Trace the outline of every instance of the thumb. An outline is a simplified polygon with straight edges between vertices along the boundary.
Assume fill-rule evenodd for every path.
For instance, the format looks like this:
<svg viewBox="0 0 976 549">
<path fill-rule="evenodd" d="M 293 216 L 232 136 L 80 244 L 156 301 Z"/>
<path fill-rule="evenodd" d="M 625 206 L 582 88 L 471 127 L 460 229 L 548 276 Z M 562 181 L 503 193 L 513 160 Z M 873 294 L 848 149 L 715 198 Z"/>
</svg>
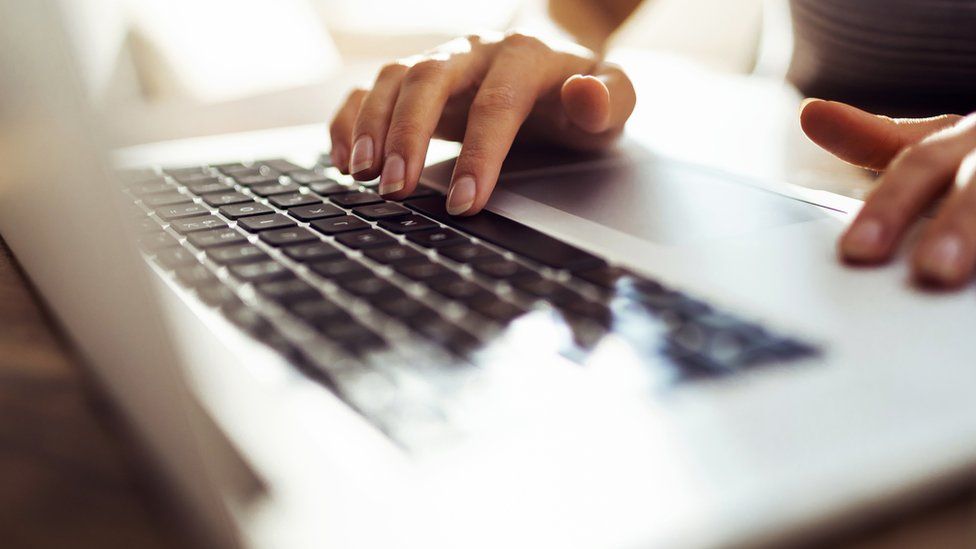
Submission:
<svg viewBox="0 0 976 549">
<path fill-rule="evenodd" d="M 952 125 L 961 118 L 956 115 L 946 115 L 930 118 L 908 119 L 897 119 L 869 113 L 844 103 L 814 99 L 806 99 L 801 106 L 799 115 L 801 128 L 813 142 L 843 160 L 859 166 L 875 170 L 883 170 L 902 149 L 920 141 L 938 131 Z"/>
<path fill-rule="evenodd" d="M 575 75 L 570 77 L 563 83 L 560 93 L 562 107 L 567 117 L 573 125 L 586 132 L 596 134 L 622 128 L 634 109 L 636 98 L 632 85 L 627 77 L 616 67 L 606 64 L 601 71 L 594 75 Z"/>
</svg>

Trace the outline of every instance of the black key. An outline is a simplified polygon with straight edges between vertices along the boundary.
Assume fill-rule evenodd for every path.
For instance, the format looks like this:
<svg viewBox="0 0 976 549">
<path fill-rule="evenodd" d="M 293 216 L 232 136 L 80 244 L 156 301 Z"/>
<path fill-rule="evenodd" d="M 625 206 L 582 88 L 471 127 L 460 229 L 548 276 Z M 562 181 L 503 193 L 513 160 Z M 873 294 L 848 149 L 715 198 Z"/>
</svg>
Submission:
<svg viewBox="0 0 976 549">
<path fill-rule="evenodd" d="M 260 239 L 273 246 L 285 246 L 293 244 L 299 244 L 318 241 L 318 237 L 306 229 L 298 227 L 268 231 L 260 233 Z"/>
<path fill-rule="evenodd" d="M 268 174 L 264 173 L 259 169 L 252 169 L 249 171 L 232 175 L 233 179 L 239 184 L 246 187 L 259 186 L 274 185 L 279 183 L 279 179 L 277 174 Z"/>
<path fill-rule="evenodd" d="M 144 235 L 138 238 L 138 246 L 145 251 L 150 253 L 167 248 L 178 246 L 178 242 L 165 232 L 161 231 Z"/>
<path fill-rule="evenodd" d="M 369 224 L 362 220 L 353 216 L 345 215 L 346 216 L 335 217 L 327 219 L 316 220 L 311 223 L 312 227 L 321 232 L 328 235 L 332 235 L 357 230 L 369 228 Z"/>
<path fill-rule="evenodd" d="M 312 191 L 323 196 L 331 196 L 346 193 L 350 193 L 356 191 L 356 187 L 345 185 L 333 180 L 326 180 L 324 181 L 314 182 L 308 185 L 308 188 Z"/>
<path fill-rule="evenodd" d="M 188 204 L 184 205 L 169 206 L 157 208 L 155 212 L 157 216 L 167 221 L 184 218 L 200 216 L 209 214 L 211 212 L 205 206 L 198 204 Z"/>
<path fill-rule="evenodd" d="M 465 304 L 471 309 L 477 313 L 492 320 L 502 323 L 507 323 L 526 313 L 526 310 L 514 304 L 500 299 L 493 295 L 487 298 L 483 297 L 479 297 L 465 301 Z"/>
<path fill-rule="evenodd" d="M 200 264 L 180 268 L 176 270 L 177 279 L 184 285 L 192 288 L 219 283 L 219 281 L 216 276 L 209 271 L 206 267 Z"/>
<path fill-rule="evenodd" d="M 273 183 L 269 184 L 251 186 L 250 190 L 259 196 L 264 197 L 268 197 L 277 195 L 293 193 L 297 192 L 300 188 L 297 184 L 293 183 L 279 184 L 281 183 Z"/>
<path fill-rule="evenodd" d="M 602 288 L 607 289 L 614 289 L 620 280 L 630 275 L 630 273 L 619 267 L 603 266 L 595 268 L 579 271 L 575 273 L 576 277 Z"/>
<path fill-rule="evenodd" d="M 319 242 L 286 247 L 282 250 L 286 256 L 298 262 L 314 262 L 332 258 L 344 257 L 344 254 L 337 248 L 331 244 L 319 241 Z"/>
<path fill-rule="evenodd" d="M 344 233 L 337 236 L 336 240 L 349 247 L 355 249 L 360 249 L 372 247 L 385 246 L 396 242 L 394 239 L 386 234 L 374 229 Z"/>
<path fill-rule="evenodd" d="M 253 308 L 241 304 L 237 306 L 225 306 L 224 313 L 229 320 L 247 333 L 260 337 L 268 333 L 273 329 L 270 323 Z"/>
<path fill-rule="evenodd" d="M 180 268 L 198 264 L 197 260 L 191 252 L 184 248 L 177 247 L 164 249 L 156 253 L 155 260 L 160 266 L 168 270 L 174 270 Z"/>
<path fill-rule="evenodd" d="M 225 265 L 239 264 L 270 259 L 266 253 L 256 246 L 252 244 L 237 245 L 207 249 L 206 252 L 209 258 L 218 264 Z"/>
<path fill-rule="evenodd" d="M 510 280 L 510 284 L 517 289 L 530 295 L 552 301 L 557 304 L 568 302 L 580 298 L 579 294 L 565 286 L 555 281 L 544 278 L 533 272 L 529 272 Z"/>
<path fill-rule="evenodd" d="M 583 298 L 581 297 L 568 301 L 560 305 L 559 309 L 571 318 L 582 318 L 607 327 L 611 324 L 612 316 L 612 312 L 609 307 L 605 304 Z"/>
<path fill-rule="evenodd" d="M 239 192 L 233 191 L 208 194 L 202 197 L 204 202 L 211 206 L 216 207 L 252 202 L 252 198 Z M 225 187 L 225 191 L 229 188 Z"/>
<path fill-rule="evenodd" d="M 226 223 L 221 219 L 214 216 L 204 216 L 180 220 L 171 222 L 170 227 L 175 231 L 181 234 L 186 234 L 194 232 L 226 227 Z"/>
<path fill-rule="evenodd" d="M 435 319 L 430 319 L 410 325 L 413 329 L 456 354 L 465 355 L 479 347 L 481 343 L 474 336 L 460 328 L 439 317 Z"/>
<path fill-rule="evenodd" d="M 440 277 L 453 275 L 455 274 L 444 266 L 428 261 L 424 262 L 406 262 L 393 264 L 393 268 L 402 275 L 416 281 L 426 281 Z"/>
<path fill-rule="evenodd" d="M 204 249 L 219 246 L 238 244 L 246 242 L 245 236 L 234 229 L 228 228 L 218 229 L 192 233 L 186 237 L 189 243 L 198 248 Z"/>
<path fill-rule="evenodd" d="M 286 209 L 301 206 L 314 205 L 321 204 L 321 200 L 310 194 L 290 193 L 276 196 L 272 196 L 269 200 L 271 204 L 277 207 Z"/>
<path fill-rule="evenodd" d="M 286 217 L 280 214 L 254 217 L 247 217 L 238 221 L 239 226 L 250 232 L 256 232 L 284 228 L 294 227 L 295 223 Z"/>
<path fill-rule="evenodd" d="M 356 321 L 344 320 L 330 320 L 316 324 L 316 329 L 324 336 L 335 342 L 353 354 L 361 354 L 385 348 L 385 341 L 374 332 Z"/>
<path fill-rule="evenodd" d="M 484 261 L 496 261 L 504 259 L 501 255 L 481 245 L 472 243 L 458 245 L 439 249 L 437 253 L 460 263 L 472 263 Z"/>
<path fill-rule="evenodd" d="M 438 197 L 430 197 L 404 202 L 407 206 L 423 213 L 446 225 L 457 228 L 481 239 L 507 249 L 550 267 L 559 269 L 580 270 L 601 265 L 603 261 L 591 254 L 542 233 L 515 221 L 503 217 L 488 211 L 483 211 L 477 215 L 468 217 L 457 217 L 449 215 L 445 208 L 444 200 Z"/>
<path fill-rule="evenodd" d="M 467 238 L 453 230 L 444 228 L 438 228 L 422 231 L 407 233 L 407 238 L 411 241 L 424 247 L 435 248 L 447 247 L 470 242 Z"/>
<path fill-rule="evenodd" d="M 333 196 L 329 199 L 334 203 L 340 206 L 349 208 L 350 207 L 381 203 L 384 200 L 377 194 L 372 192 L 361 191 L 357 192 L 351 192 Z"/>
<path fill-rule="evenodd" d="M 229 266 L 231 274 L 243 281 L 257 284 L 260 283 L 286 279 L 295 277 L 289 269 L 283 265 L 272 261 L 263 261 L 259 262 L 249 263 Z"/>
<path fill-rule="evenodd" d="M 317 203 L 312 205 L 302 206 L 289 209 L 288 214 L 293 217 L 301 221 L 309 222 L 314 220 L 345 215 L 345 211 L 331 204 Z"/>
<path fill-rule="evenodd" d="M 239 303 L 239 300 L 235 293 L 228 287 L 222 284 L 203 286 L 196 288 L 198 297 L 205 303 L 211 306 L 218 307 Z"/>
<path fill-rule="evenodd" d="M 282 173 L 287 174 L 294 172 L 306 171 L 306 169 L 294 163 L 284 159 L 277 158 L 273 159 L 263 160 L 255 162 L 255 164 L 268 167 L 272 170 Z"/>
<path fill-rule="evenodd" d="M 395 297 L 403 294 L 403 291 L 389 282 L 381 278 L 373 276 L 361 278 L 346 278 L 338 281 L 339 286 L 351 294 L 372 302 L 376 300 Z"/>
<path fill-rule="evenodd" d="M 222 193 L 231 190 L 227 185 L 214 178 L 208 180 L 188 185 L 187 186 L 189 191 L 197 195 L 202 195 L 216 193 Z"/>
<path fill-rule="evenodd" d="M 134 185 L 129 187 L 129 191 L 138 196 L 142 196 L 161 193 L 175 190 L 173 186 L 161 180 L 157 181 L 150 181 Z"/>
<path fill-rule="evenodd" d="M 475 271 L 490 278 L 501 279 L 506 279 L 524 273 L 529 272 L 527 268 L 521 265 L 516 262 L 500 258 L 500 259 L 492 261 L 484 261 L 475 263 L 471 266 Z"/>
<path fill-rule="evenodd" d="M 379 222 L 379 226 L 394 233 L 401 234 L 428 229 L 437 228 L 437 224 L 423 217 L 415 215 L 401 218 L 383 220 Z"/>
<path fill-rule="evenodd" d="M 318 298 L 312 299 L 305 301 L 292 302 L 288 306 L 290 312 L 305 321 L 314 324 L 327 320 L 340 319 L 350 319 L 349 314 L 337 304 L 319 294 Z"/>
<path fill-rule="evenodd" d="M 415 188 L 414 192 L 402 200 L 410 200 L 435 196 L 442 196 L 441 193 L 433 189 L 420 185 Z"/>
<path fill-rule="evenodd" d="M 211 167 L 215 168 L 222 173 L 229 175 L 236 172 L 251 169 L 240 162 L 233 162 L 235 163 L 230 163 L 211 165 Z"/>
<path fill-rule="evenodd" d="M 289 178 L 296 183 L 303 185 L 308 185 L 314 183 L 334 181 L 322 174 L 311 170 L 297 170 L 288 173 Z"/>
<path fill-rule="evenodd" d="M 347 258 L 343 258 L 330 261 L 317 262 L 310 265 L 311 270 L 322 277 L 335 280 L 346 278 L 356 278 L 370 276 L 369 272 L 362 264 Z"/>
<path fill-rule="evenodd" d="M 450 299 L 461 300 L 465 300 L 490 299 L 493 295 L 479 285 L 471 281 L 462 278 L 458 276 L 454 277 L 449 276 L 436 279 L 429 282 L 428 285 L 431 289 Z"/>
<path fill-rule="evenodd" d="M 397 244 L 397 245 L 369 248 L 364 251 L 364 254 L 371 259 L 383 264 L 406 263 L 426 260 L 426 256 L 415 250 L 409 247 Z"/>
<path fill-rule="evenodd" d="M 438 316 L 433 310 L 419 301 L 406 295 L 401 295 L 389 298 L 384 297 L 373 302 L 373 305 L 388 315 L 403 320 L 414 320 L 421 321 L 434 318 Z"/>
<path fill-rule="evenodd" d="M 353 209 L 353 213 L 370 220 L 375 220 L 405 216 L 410 214 L 410 210 L 394 202 L 388 202 L 377 204 L 357 207 Z"/>
<path fill-rule="evenodd" d="M 182 184 L 187 186 L 216 181 L 216 180 L 210 173 L 204 172 L 194 173 L 171 176 L 172 177 Z"/>
<path fill-rule="evenodd" d="M 142 199 L 144 205 L 151 209 L 162 207 L 188 203 L 192 202 L 192 197 L 173 190 L 172 192 L 160 193 L 147 196 Z"/>
<path fill-rule="evenodd" d="M 234 220 L 249 216 L 253 216 L 267 214 L 275 211 L 266 205 L 254 202 L 247 203 L 233 204 L 220 207 L 218 211 L 223 215 Z"/>
<path fill-rule="evenodd" d="M 285 305 L 302 301 L 309 301 L 315 299 L 321 295 L 315 288 L 306 282 L 296 278 L 292 279 L 258 284 L 255 288 L 258 293 L 272 300 Z"/>
</svg>

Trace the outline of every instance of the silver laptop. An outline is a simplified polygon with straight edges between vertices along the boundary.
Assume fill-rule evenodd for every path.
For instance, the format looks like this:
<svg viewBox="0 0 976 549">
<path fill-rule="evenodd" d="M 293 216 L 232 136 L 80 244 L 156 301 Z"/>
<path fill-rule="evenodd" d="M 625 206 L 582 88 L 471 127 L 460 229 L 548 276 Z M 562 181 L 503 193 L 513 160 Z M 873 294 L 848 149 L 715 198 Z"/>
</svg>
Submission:
<svg viewBox="0 0 976 549">
<path fill-rule="evenodd" d="M 82 94 L 54 1 L 16 2 L 0 1 L 0 230 L 44 299 L 158 461 L 160 470 L 215 545 L 267 547 L 711 547 L 787 542 L 823 528 L 851 522 L 954 482 L 976 463 L 976 367 L 976 313 L 971 292 L 931 296 L 910 289 L 902 263 L 876 271 L 847 270 L 834 260 L 833 247 L 846 215 L 785 187 L 772 188 L 651 155 L 634 135 L 613 152 L 589 158 L 535 150 L 512 156 L 488 212 L 463 220 L 445 216 L 442 191 L 451 163 L 428 167 L 421 191 L 399 203 L 383 201 L 371 189 L 341 176 L 320 155 L 322 144 L 309 139 L 285 156 L 199 150 L 193 165 L 162 154 L 138 168 L 112 172 L 95 117 Z"/>
</svg>

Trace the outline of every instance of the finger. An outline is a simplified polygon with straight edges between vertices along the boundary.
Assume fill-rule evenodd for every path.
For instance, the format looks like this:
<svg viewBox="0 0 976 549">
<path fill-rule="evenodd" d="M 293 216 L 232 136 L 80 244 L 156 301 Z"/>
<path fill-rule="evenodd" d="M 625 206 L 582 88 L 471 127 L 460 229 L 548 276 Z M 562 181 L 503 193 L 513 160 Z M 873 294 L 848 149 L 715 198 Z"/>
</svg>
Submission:
<svg viewBox="0 0 976 549">
<path fill-rule="evenodd" d="M 960 117 L 954 114 L 922 119 L 898 119 L 872 114 L 843 103 L 809 98 L 801 105 L 800 118 L 801 128 L 812 141 L 843 160 L 856 165 L 875 170 L 884 170 L 896 155 L 906 147 L 919 142 L 933 133 L 957 123 Z"/>
<path fill-rule="evenodd" d="M 915 251 L 913 258 L 913 270 L 916 278 L 920 283 L 945 287 L 958 287 L 970 281 L 976 268 L 976 150 L 973 150 L 963 161 L 955 179 L 956 189 L 942 206 L 937 216 L 927 228 Z"/>
<path fill-rule="evenodd" d="M 845 259 L 855 262 L 874 263 L 887 260 L 906 229 L 928 204 L 943 192 L 953 179 L 963 158 L 976 146 L 976 117 L 971 117 L 951 128 L 940 132 L 905 150 L 895 158 L 849 229 L 841 239 L 840 252 Z"/>
<path fill-rule="evenodd" d="M 366 95 L 367 91 L 363 89 L 355 89 L 348 96 L 334 116 L 330 126 L 331 151 L 330 155 L 332 162 L 342 173 L 348 173 L 351 147 L 351 140 L 352 132 L 361 102 Z"/>
<path fill-rule="evenodd" d="M 372 88 L 363 99 L 352 130 L 353 142 L 349 170 L 356 179 L 363 180 L 373 179 L 379 175 L 380 155 L 403 77 L 408 68 L 401 63 L 391 63 L 380 70 Z"/>
<path fill-rule="evenodd" d="M 488 199 L 497 181 L 501 166 L 519 130 L 539 96 L 561 85 L 565 75 L 589 70 L 592 62 L 583 58 L 566 54 L 556 54 L 537 39 L 521 35 L 510 35 L 501 45 L 489 70 L 471 105 L 461 150 L 456 163 L 447 202 L 447 211 L 453 215 L 471 215 L 481 210 Z"/>
</svg>

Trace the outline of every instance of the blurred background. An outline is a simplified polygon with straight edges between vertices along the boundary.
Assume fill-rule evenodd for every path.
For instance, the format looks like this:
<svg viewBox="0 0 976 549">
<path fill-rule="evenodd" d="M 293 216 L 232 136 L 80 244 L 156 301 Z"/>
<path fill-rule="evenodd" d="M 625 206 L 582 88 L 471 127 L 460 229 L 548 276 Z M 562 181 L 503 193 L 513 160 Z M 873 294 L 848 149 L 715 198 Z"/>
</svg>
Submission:
<svg viewBox="0 0 976 549">
<path fill-rule="evenodd" d="M 120 145 L 230 132 L 322 122 L 330 116 L 331 106 L 354 84 L 368 84 L 377 67 L 385 61 L 423 51 L 458 35 L 520 27 L 534 33 L 559 34 L 558 26 L 548 22 L 552 6 L 545 0 L 493 0 L 489 2 L 460 2 L 453 0 L 148 0 L 65 0 L 88 86 L 95 101 L 119 122 L 113 130 Z M 784 0 L 647 0 L 640 5 L 610 41 L 609 49 L 646 49 L 676 55 L 721 71 L 737 73 L 774 72 L 785 66 L 789 49 Z"/>
</svg>

